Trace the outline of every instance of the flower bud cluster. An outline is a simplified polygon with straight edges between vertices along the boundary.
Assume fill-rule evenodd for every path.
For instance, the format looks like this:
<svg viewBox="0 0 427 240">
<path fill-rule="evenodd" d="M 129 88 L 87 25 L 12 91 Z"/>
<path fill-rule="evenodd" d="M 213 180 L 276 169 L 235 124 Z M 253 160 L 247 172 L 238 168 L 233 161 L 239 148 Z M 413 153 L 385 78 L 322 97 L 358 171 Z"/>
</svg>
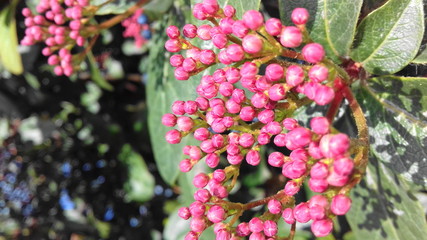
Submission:
<svg viewBox="0 0 427 240">
<path fill-rule="evenodd" d="M 197 239 L 207 227 L 214 225 L 216 239 L 241 239 L 247 236 L 251 239 L 275 239 L 278 231 L 277 222 L 281 219 L 290 224 L 297 222 L 305 223 L 313 219 L 312 230 L 317 237 L 328 235 L 332 230 L 332 216 L 345 214 L 350 208 L 351 200 L 339 191 L 351 180 L 354 166 L 350 153 L 350 140 L 346 134 L 332 132 L 329 120 L 324 117 L 316 117 L 310 120 L 310 129 L 303 127 L 294 119 L 290 117 L 297 108 L 311 102 L 321 105 L 329 104 L 335 97 L 334 76 L 323 61 L 325 54 L 322 45 L 304 39 L 304 26 L 309 17 L 306 9 L 295 9 L 291 17 L 296 26 L 283 26 L 279 19 L 273 18 L 265 21 L 260 12 L 251 10 L 244 13 L 242 20 L 236 19 L 234 7 L 228 5 L 221 9 L 216 0 L 206 0 L 194 6 L 193 15 L 200 20 L 209 20 L 214 24 L 197 26 L 187 23 L 181 32 L 176 26 L 169 26 L 166 31 L 169 38 L 164 47 L 170 52 L 177 53 L 185 49 L 185 55 L 177 54 L 170 57 L 170 63 L 175 69 L 175 77 L 179 80 L 186 80 L 218 62 L 226 66 L 215 70 L 212 75 L 204 75 L 196 89 L 198 98 L 187 101 L 174 101 L 171 112 L 162 117 L 162 125 L 177 128 L 166 132 L 166 141 L 171 144 L 178 144 L 183 137 L 191 134 L 201 143 L 195 146 L 184 146 L 183 153 L 189 157 L 179 162 L 181 172 L 188 172 L 201 160 L 214 170 L 211 174 L 199 173 L 192 182 L 198 189 L 194 195 L 195 202 L 179 210 L 179 216 L 186 220 L 191 218 L 190 229 L 185 240 Z M 236 181 L 241 163 L 256 166 L 261 162 L 260 147 L 270 143 L 292 151 L 287 157 L 281 152 L 273 152 L 268 157 L 268 165 L 282 169 L 282 173 L 288 180 L 284 188 L 266 203 L 269 213 L 234 226 L 235 221 L 223 222 L 227 218 L 248 209 L 226 200 Z M 314 192 L 326 194 L 316 196 L 307 202 L 294 206 L 294 196 L 308 177 L 310 187 Z M 285 52 L 303 45 L 300 58 L 307 64 L 298 64 L 280 61 L 277 57 Z M 190 43 L 193 38 L 211 41 L 218 50 L 202 49 Z M 260 70 L 265 65 L 265 73 Z M 225 156 L 226 162 L 220 159 Z"/>
<path fill-rule="evenodd" d="M 82 47 L 86 42 L 87 38 L 93 35 L 93 31 L 87 29 L 88 23 L 98 8 L 90 5 L 89 0 L 66 0 L 62 1 L 54 0 L 41 0 L 36 7 L 36 13 L 33 13 L 29 8 L 25 8 L 21 11 L 25 18 L 25 25 L 27 28 L 25 32 L 25 36 L 21 41 L 21 45 L 33 45 L 39 42 L 44 42 L 46 46 L 42 49 L 42 54 L 48 57 L 48 64 L 54 66 L 54 73 L 57 75 L 64 75 L 69 76 L 74 72 L 76 57 L 72 55 L 71 51 L 76 45 Z"/>
<path fill-rule="evenodd" d="M 151 38 L 152 37 L 152 33 L 150 28 L 148 16 L 143 13 L 143 9 L 139 9 L 135 11 L 135 12 L 132 16 L 126 19 L 122 22 L 122 26 L 125 27 L 125 31 L 123 32 L 123 36 L 126 37 L 130 37 L 134 38 L 136 47 L 140 48 L 141 47 L 147 43 Z"/>
</svg>

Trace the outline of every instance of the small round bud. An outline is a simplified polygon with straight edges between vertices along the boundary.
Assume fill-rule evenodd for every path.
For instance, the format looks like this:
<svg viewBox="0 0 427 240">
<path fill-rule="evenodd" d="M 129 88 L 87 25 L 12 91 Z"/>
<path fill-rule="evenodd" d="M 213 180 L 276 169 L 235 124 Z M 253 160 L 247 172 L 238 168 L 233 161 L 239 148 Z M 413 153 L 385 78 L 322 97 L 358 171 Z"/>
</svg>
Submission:
<svg viewBox="0 0 427 240">
<path fill-rule="evenodd" d="M 291 15 L 291 19 L 293 23 L 297 25 L 301 25 L 306 24 L 309 18 L 309 12 L 304 8 L 295 8 L 292 13 Z"/>
<path fill-rule="evenodd" d="M 301 31 L 296 27 L 292 26 L 288 26 L 283 29 L 280 36 L 280 42 L 282 45 L 283 46 L 289 48 L 295 48 L 301 45 L 303 39 Z"/>
<path fill-rule="evenodd" d="M 253 30 L 257 30 L 263 25 L 264 21 L 262 14 L 258 11 L 254 10 L 249 10 L 243 15 L 242 19 L 247 27 Z"/>
<path fill-rule="evenodd" d="M 311 226 L 311 229 L 313 233 L 316 237 L 324 237 L 328 235 L 332 232 L 333 227 L 333 223 L 331 219 L 324 219 L 320 220 L 314 220 Z"/>
<path fill-rule="evenodd" d="M 262 50 L 263 42 L 257 35 L 249 34 L 245 36 L 242 41 L 242 46 L 245 52 L 246 52 L 250 54 L 255 54 L 261 51 Z"/>
<path fill-rule="evenodd" d="M 302 54 L 305 60 L 310 63 L 317 63 L 323 60 L 325 53 L 324 49 L 322 45 L 318 43 L 310 43 L 306 45 L 305 45 L 302 50 Z"/>
<path fill-rule="evenodd" d="M 266 21 L 265 26 L 267 33 L 273 36 L 276 36 L 280 34 L 282 29 L 282 25 L 280 20 L 276 18 L 271 18 Z"/>
<path fill-rule="evenodd" d="M 181 139 L 181 133 L 177 130 L 173 129 L 175 130 L 171 130 L 167 132 L 165 137 L 167 142 L 171 144 L 176 144 L 180 143 Z"/>
<path fill-rule="evenodd" d="M 337 195 L 332 198 L 331 207 L 331 211 L 336 215 L 345 215 L 350 209 L 352 201 L 351 200 L 348 196 L 342 194 L 338 194 L 340 195 Z"/>
</svg>

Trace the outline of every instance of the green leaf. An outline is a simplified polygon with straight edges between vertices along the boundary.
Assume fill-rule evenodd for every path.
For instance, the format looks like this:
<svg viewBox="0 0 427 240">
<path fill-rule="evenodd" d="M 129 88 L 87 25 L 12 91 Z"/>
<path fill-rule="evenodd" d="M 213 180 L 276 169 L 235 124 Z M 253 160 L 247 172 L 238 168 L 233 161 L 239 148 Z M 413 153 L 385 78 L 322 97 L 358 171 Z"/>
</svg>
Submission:
<svg viewBox="0 0 427 240">
<path fill-rule="evenodd" d="M 282 21 L 289 25 L 293 25 L 290 19 L 293 9 L 300 7 L 306 8 L 310 13 L 310 20 L 307 27 L 313 40 L 323 45 L 328 56 L 336 62 L 340 62 L 340 58 L 345 58 L 349 55 L 350 49 L 354 36 L 357 22 L 362 5 L 363 0 L 355 0 L 351 1 L 345 0 L 319 0 L 315 1 L 311 0 L 279 0 Z"/>
<path fill-rule="evenodd" d="M 218 4 L 219 3 L 221 7 L 223 7 L 227 5 L 232 5 L 236 10 L 236 16 L 239 18 L 241 18 L 244 13 L 249 10 L 258 10 L 260 7 L 260 0 L 218 0 Z"/>
<path fill-rule="evenodd" d="M 422 0 L 389 0 L 386 4 L 369 14 L 360 24 L 357 29 L 356 38 L 351 55 L 354 60 L 361 63 L 368 72 L 376 74 L 385 74 L 394 73 L 398 71 L 408 64 L 415 56 L 420 46 L 423 35 L 424 27 L 423 5 Z"/>
<path fill-rule="evenodd" d="M 126 194 L 125 199 L 128 201 L 145 202 L 151 199 L 154 195 L 154 190 L 155 182 L 154 178 L 150 172 L 149 172 L 144 160 L 141 155 L 133 150 L 129 144 L 124 144 L 118 158 L 122 164 L 124 164 L 128 170 L 128 178 L 124 186 Z"/>
<path fill-rule="evenodd" d="M 8 71 L 12 73 L 17 75 L 22 74 L 23 70 L 22 62 L 21 57 L 18 51 L 18 44 L 16 28 L 15 12 L 15 8 L 18 1 L 14 0 L 11 4 L 0 11 L 0 61 L 6 69 Z"/>
<path fill-rule="evenodd" d="M 414 78 L 404 77 L 386 76 L 377 78 L 370 79 L 368 86 L 363 86 L 358 93 L 357 97 L 364 111 L 367 118 L 369 128 L 371 151 L 383 164 L 404 178 L 420 187 L 427 188 L 427 82 L 427 78 Z"/>
<path fill-rule="evenodd" d="M 416 58 L 411 61 L 412 63 L 421 64 L 427 64 L 427 48 L 423 50 Z"/>
<path fill-rule="evenodd" d="M 137 0 L 116 0 L 109 3 L 106 3 L 111 0 L 92 0 L 90 5 L 101 6 L 96 13 L 96 15 L 120 14 L 121 14 L 128 10 L 129 8 L 137 3 Z"/>
<path fill-rule="evenodd" d="M 415 240 L 424 239 L 427 234 L 427 228 L 424 210 L 413 194 L 409 191 L 409 187 L 394 174 L 385 167 L 373 155 L 370 159 L 370 164 L 363 180 L 352 192 L 352 207 L 350 211 L 346 216 L 354 233 L 355 239 L 362 240 L 368 239 L 373 240 L 403 239 L 408 240 Z"/>
</svg>

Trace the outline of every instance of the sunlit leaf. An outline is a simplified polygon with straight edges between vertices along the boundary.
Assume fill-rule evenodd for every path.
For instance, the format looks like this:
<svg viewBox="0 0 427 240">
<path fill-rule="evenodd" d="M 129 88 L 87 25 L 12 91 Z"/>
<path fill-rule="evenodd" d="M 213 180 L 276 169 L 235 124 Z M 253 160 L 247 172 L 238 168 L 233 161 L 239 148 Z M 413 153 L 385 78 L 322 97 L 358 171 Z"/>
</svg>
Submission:
<svg viewBox="0 0 427 240">
<path fill-rule="evenodd" d="M 424 30 L 423 2 L 420 0 L 389 0 L 388 2 L 368 15 L 360 24 L 357 29 L 357 33 L 351 56 L 356 61 L 361 63 L 368 72 L 376 74 L 383 74 L 394 73 L 398 71 L 408 64 L 416 55 L 420 46 Z"/>
<path fill-rule="evenodd" d="M 424 210 L 413 194 L 409 191 L 409 187 L 394 174 L 373 156 L 370 159 L 370 164 L 365 177 L 359 185 L 352 191 L 353 199 L 352 207 L 350 211 L 346 216 L 354 233 L 354 238 L 358 240 L 381 240 L 396 239 L 415 240 L 424 239 L 427 234 L 427 228 Z"/>
<path fill-rule="evenodd" d="M 368 121 L 370 138 L 371 151 L 382 163 L 407 180 L 421 187 L 427 187 L 427 88 L 427 78 L 414 78 L 404 77 L 386 76 L 370 79 L 368 85 L 361 88 L 358 94 L 358 99 L 363 108 Z"/>
</svg>

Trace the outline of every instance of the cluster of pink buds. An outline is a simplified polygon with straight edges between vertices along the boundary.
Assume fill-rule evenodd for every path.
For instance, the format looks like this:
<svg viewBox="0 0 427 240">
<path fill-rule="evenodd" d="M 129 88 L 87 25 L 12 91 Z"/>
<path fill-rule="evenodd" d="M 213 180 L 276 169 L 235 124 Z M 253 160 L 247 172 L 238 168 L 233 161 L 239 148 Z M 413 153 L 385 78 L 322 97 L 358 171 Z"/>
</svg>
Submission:
<svg viewBox="0 0 427 240">
<path fill-rule="evenodd" d="M 185 49 L 185 55 L 177 54 L 171 56 L 170 63 L 175 69 L 175 77 L 179 80 L 186 80 L 215 64 L 222 63 L 226 67 L 215 70 L 213 74 L 203 76 L 196 90 L 199 96 L 193 101 L 175 101 L 172 106 L 172 113 L 165 114 L 162 119 L 162 125 L 176 128 L 166 133 L 166 141 L 171 144 L 178 144 L 183 137 L 191 134 L 201 143 L 196 146 L 184 146 L 183 153 L 189 157 L 181 161 L 179 167 L 182 172 L 189 172 L 200 160 L 215 170 L 210 174 L 200 173 L 192 181 L 198 189 L 194 195 L 195 202 L 179 211 L 180 218 L 191 219 L 191 230 L 186 236 L 186 240 L 198 239 L 200 235 L 207 227 L 213 225 L 218 240 L 241 239 L 247 236 L 252 240 L 267 239 L 277 239 L 277 221 L 284 221 L 289 224 L 304 223 L 312 220 L 312 232 L 316 237 L 327 236 L 332 230 L 333 226 L 331 218 L 336 215 L 343 215 L 350 209 L 351 201 L 346 195 L 348 191 L 342 191 L 352 178 L 354 164 L 350 152 L 350 140 L 347 135 L 332 131 L 330 120 L 324 117 L 316 117 L 310 120 L 310 129 L 301 126 L 291 116 L 299 107 L 314 102 L 319 105 L 327 105 L 333 100 L 338 89 L 334 85 L 335 73 L 329 70 L 323 46 L 306 38 L 305 25 L 309 17 L 306 9 L 298 8 L 293 11 L 291 18 L 296 26 L 284 26 L 279 19 L 272 18 L 266 21 L 260 12 L 253 10 L 246 11 L 240 21 L 235 15 L 235 9 L 230 5 L 220 8 L 216 0 L 206 0 L 194 6 L 193 15 L 200 20 L 208 20 L 212 23 L 199 26 L 186 24 L 181 31 L 175 26 L 168 27 L 166 32 L 170 39 L 164 45 L 169 52 L 177 53 Z M 284 189 L 266 199 L 244 204 L 227 201 L 228 195 L 235 185 L 241 164 L 256 166 L 261 162 L 260 147 L 270 143 L 291 151 L 288 157 L 281 152 L 272 152 L 268 158 L 268 164 L 282 169 L 282 174 L 288 179 Z M 294 196 L 307 178 L 312 191 L 323 194 L 295 206 Z M 234 226 L 242 212 L 264 204 L 268 206 L 265 214 Z M 193 38 L 211 41 L 218 50 L 202 49 L 190 43 Z M 304 64 L 283 61 L 279 56 L 297 56 Z M 294 52 L 297 47 L 302 47 L 301 53 Z M 261 73 L 260 66 L 265 67 L 265 73 Z M 227 223 L 223 220 L 232 217 Z"/>
<path fill-rule="evenodd" d="M 29 8 L 25 8 L 21 11 L 25 18 L 25 24 L 26 28 L 25 35 L 20 44 L 27 45 L 32 45 L 40 42 L 44 42 L 46 46 L 42 51 L 43 55 L 48 56 L 48 64 L 54 66 L 54 71 L 56 75 L 63 75 L 70 76 L 75 70 L 74 62 L 76 57 L 72 55 L 71 51 L 75 45 L 82 46 L 86 43 L 86 39 L 95 33 L 86 27 L 90 19 L 94 14 L 98 7 L 89 5 L 89 0 L 41 0 L 36 8 L 37 14 L 34 14 Z"/>
<path fill-rule="evenodd" d="M 148 22 L 148 16 L 143 13 L 143 9 L 139 9 L 135 11 L 135 12 L 132 16 L 126 19 L 122 22 L 122 26 L 125 27 L 125 31 L 123 32 L 123 36 L 126 37 L 130 37 L 134 38 L 135 42 L 135 45 L 139 48 L 146 44 L 151 38 L 151 33 L 150 26 Z"/>
</svg>

